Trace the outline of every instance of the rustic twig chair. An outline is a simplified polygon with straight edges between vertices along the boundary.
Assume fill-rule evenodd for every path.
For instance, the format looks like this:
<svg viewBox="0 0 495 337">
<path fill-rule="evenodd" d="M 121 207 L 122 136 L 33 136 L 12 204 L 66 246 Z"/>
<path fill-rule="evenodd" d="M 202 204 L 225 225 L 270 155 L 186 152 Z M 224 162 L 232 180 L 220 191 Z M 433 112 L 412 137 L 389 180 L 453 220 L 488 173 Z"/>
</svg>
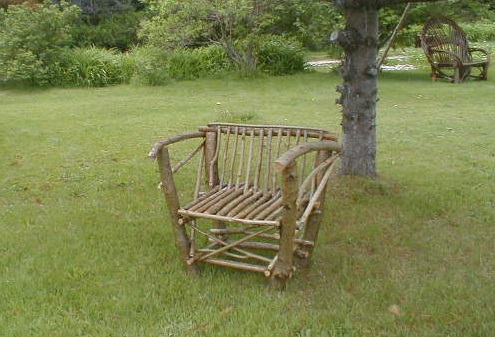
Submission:
<svg viewBox="0 0 495 337">
<path fill-rule="evenodd" d="M 317 239 L 325 196 L 326 186 L 341 148 L 336 141 L 336 136 L 322 129 L 285 126 L 251 125 L 224 123 L 211 123 L 195 132 L 171 137 L 157 142 L 150 151 L 150 157 L 157 159 L 161 178 L 161 186 L 167 203 L 176 238 L 176 243 L 185 262 L 191 272 L 199 273 L 197 262 L 207 263 L 262 273 L 279 284 L 291 277 L 298 261 L 304 264 L 309 258 Z M 190 202 L 183 205 L 178 198 L 186 191 L 178 190 L 175 173 L 194 157 L 197 162 L 195 182 Z M 185 140 L 196 141 L 196 147 L 191 146 L 192 152 L 172 167 L 168 146 Z M 190 169 L 185 176 L 192 174 Z"/>
<path fill-rule="evenodd" d="M 419 36 L 421 46 L 431 66 L 431 76 L 433 80 L 440 78 L 445 78 L 455 83 L 460 83 L 469 78 L 473 78 L 483 80 L 487 80 L 488 69 L 490 62 L 490 55 L 486 50 L 479 48 L 470 48 L 468 42 L 465 32 L 453 21 L 444 17 L 437 17 L 429 20 L 424 26 Z"/>
</svg>

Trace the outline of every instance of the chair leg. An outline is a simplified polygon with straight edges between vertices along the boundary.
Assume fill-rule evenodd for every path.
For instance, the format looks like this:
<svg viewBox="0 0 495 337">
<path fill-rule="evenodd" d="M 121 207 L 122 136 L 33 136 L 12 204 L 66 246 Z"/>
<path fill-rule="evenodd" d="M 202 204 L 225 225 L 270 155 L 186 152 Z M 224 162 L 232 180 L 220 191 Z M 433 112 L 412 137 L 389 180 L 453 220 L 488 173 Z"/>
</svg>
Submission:
<svg viewBox="0 0 495 337">
<path fill-rule="evenodd" d="M 431 74 L 430 74 L 432 81 L 436 81 L 437 77 L 436 74 L 436 70 L 432 65 L 431 68 Z"/>
<path fill-rule="evenodd" d="M 162 181 L 161 188 L 167 203 L 170 219 L 174 233 L 176 244 L 180 250 L 181 257 L 185 264 L 189 257 L 190 249 L 190 240 L 187 234 L 185 226 L 181 223 L 178 212 L 179 206 L 179 200 L 177 190 L 172 177 L 173 173 L 170 164 L 170 160 L 168 151 L 166 148 L 162 148 L 158 154 L 158 163 Z M 195 265 L 188 265 L 188 272 L 193 275 L 199 275 L 201 270 Z"/>
<path fill-rule="evenodd" d="M 286 210 L 280 225 L 280 242 L 278 258 L 275 264 L 273 271 L 271 275 L 272 285 L 281 288 L 285 288 L 286 282 L 288 278 L 292 277 L 294 270 L 294 250 L 297 213 L 296 201 L 298 188 L 298 178 L 296 172 L 296 166 L 293 161 L 283 172 L 283 182 L 282 187 L 283 203 Z"/>
<path fill-rule="evenodd" d="M 461 71 L 459 67 L 455 67 L 454 72 L 454 83 L 458 84 L 458 83 L 462 82 L 460 81 L 461 77 Z"/>
<path fill-rule="evenodd" d="M 488 66 L 490 65 L 486 64 L 482 66 L 482 69 L 480 77 L 481 80 L 487 80 L 488 70 Z"/>
<path fill-rule="evenodd" d="M 316 210 L 311 215 L 308 220 L 304 231 L 303 240 L 311 242 L 316 243 L 317 240 L 321 222 L 323 217 L 323 212 L 320 210 Z M 306 267 L 310 263 L 312 254 L 314 249 L 314 245 L 304 245 L 298 249 L 294 255 L 294 262 L 297 267 Z"/>
</svg>

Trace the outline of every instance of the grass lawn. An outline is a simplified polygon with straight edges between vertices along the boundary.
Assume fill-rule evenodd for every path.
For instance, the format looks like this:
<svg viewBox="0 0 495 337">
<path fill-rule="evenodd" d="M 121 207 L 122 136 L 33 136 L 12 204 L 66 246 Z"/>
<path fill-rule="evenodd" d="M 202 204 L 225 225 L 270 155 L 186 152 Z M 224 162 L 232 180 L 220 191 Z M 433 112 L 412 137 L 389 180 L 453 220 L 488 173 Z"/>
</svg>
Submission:
<svg viewBox="0 0 495 337">
<path fill-rule="evenodd" d="M 311 269 L 298 271 L 283 294 L 270 289 L 264 276 L 211 266 L 205 267 L 202 278 L 187 278 L 175 249 L 164 203 L 156 187 L 159 180 L 155 164 L 146 158 L 151 145 L 159 138 L 188 131 L 213 120 L 320 126 L 339 132 L 340 108 L 333 103 L 337 97 L 334 88 L 341 80 L 334 74 L 317 73 L 265 79 L 203 80 L 150 88 L 123 86 L 96 89 L 0 90 L 0 330 L 0 336 L 18 337 L 37 336 L 302 336 L 368 337 L 387 336 L 489 337 L 495 332 L 495 95 L 494 72 L 488 82 L 469 82 L 459 85 L 430 81 L 427 70 L 384 73 L 381 77 L 378 110 L 379 180 L 337 179 L 328 194 L 330 200 Z M 186 176 L 180 184 L 192 185 Z"/>
</svg>

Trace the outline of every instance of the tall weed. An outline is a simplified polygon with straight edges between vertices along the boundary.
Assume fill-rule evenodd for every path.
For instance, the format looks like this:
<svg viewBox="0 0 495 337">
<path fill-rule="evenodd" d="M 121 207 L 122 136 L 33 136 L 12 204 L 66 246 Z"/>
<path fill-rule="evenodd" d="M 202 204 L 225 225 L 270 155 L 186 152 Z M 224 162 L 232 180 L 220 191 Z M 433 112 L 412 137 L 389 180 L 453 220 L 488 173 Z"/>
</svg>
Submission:
<svg viewBox="0 0 495 337">
<path fill-rule="evenodd" d="M 271 75 L 281 75 L 292 74 L 296 72 L 304 70 L 304 57 L 302 47 L 297 42 L 289 40 L 276 36 L 268 36 L 259 43 L 257 55 L 259 64 L 259 69 L 263 72 L 265 72 Z"/>
<path fill-rule="evenodd" d="M 218 76 L 227 72 L 231 71 L 233 67 L 226 54 L 222 48 L 214 45 L 195 49 L 179 49 L 172 51 L 166 51 L 160 47 L 146 46 L 135 48 L 131 53 L 136 65 L 136 74 L 133 80 L 137 83 L 147 85 L 161 85 L 166 84 L 173 80 L 188 80 L 206 77 Z"/>
<path fill-rule="evenodd" d="M 149 45 L 147 46 L 133 48 L 130 54 L 132 58 L 135 62 L 136 70 L 135 74 L 132 79 L 132 82 L 138 84 L 154 86 L 167 84 L 171 81 L 171 77 L 168 71 L 168 54 L 163 49 Z"/>
<path fill-rule="evenodd" d="M 114 50 L 95 47 L 87 48 L 75 48 L 67 51 L 59 65 L 59 69 L 57 79 L 58 84 L 72 86 L 99 87 L 114 84 L 125 83 L 129 81 L 134 71 L 134 61 L 126 55 Z"/>
</svg>

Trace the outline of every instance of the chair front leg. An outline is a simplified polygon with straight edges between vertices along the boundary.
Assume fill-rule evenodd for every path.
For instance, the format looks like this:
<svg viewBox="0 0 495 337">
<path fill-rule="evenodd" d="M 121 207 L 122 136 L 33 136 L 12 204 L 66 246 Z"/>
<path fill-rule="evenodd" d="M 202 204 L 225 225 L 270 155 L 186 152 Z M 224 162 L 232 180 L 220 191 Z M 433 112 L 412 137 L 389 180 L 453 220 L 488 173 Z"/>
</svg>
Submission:
<svg viewBox="0 0 495 337">
<path fill-rule="evenodd" d="M 297 215 L 297 211 L 296 202 L 298 190 L 298 181 L 296 171 L 296 164 L 293 160 L 282 172 L 282 196 L 284 211 L 280 226 L 280 241 L 278 258 L 271 275 L 272 283 L 275 286 L 284 288 L 288 278 L 292 277 L 294 270 L 294 265 L 293 260 L 295 235 Z"/>
<path fill-rule="evenodd" d="M 171 222 L 174 233 L 176 244 L 179 249 L 181 257 L 184 263 L 189 259 L 190 249 L 191 244 L 184 225 L 179 223 L 179 216 L 178 212 L 180 205 L 178 195 L 173 176 L 168 150 L 166 146 L 163 146 L 158 152 L 157 157 L 161 180 L 161 188 L 166 200 L 169 212 Z M 188 271 L 194 275 L 198 275 L 200 272 L 199 268 L 195 265 L 188 265 Z"/>
</svg>

